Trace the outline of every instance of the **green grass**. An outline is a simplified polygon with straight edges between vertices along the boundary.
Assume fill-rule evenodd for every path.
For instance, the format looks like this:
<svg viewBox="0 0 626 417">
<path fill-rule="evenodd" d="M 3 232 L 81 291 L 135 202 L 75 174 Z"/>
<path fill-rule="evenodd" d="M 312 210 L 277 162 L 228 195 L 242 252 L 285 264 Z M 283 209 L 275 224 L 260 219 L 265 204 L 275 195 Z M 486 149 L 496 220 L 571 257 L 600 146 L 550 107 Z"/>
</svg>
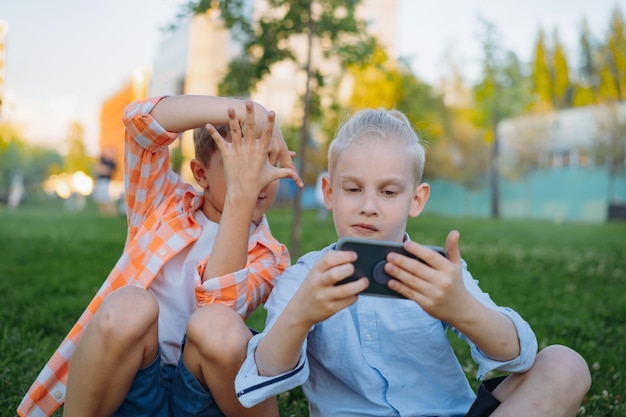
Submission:
<svg viewBox="0 0 626 417">
<path fill-rule="evenodd" d="M 447 232 L 453 228 L 461 231 L 461 251 L 473 275 L 498 304 L 512 307 L 525 317 L 534 328 L 541 346 L 558 343 L 569 345 L 584 355 L 592 370 L 593 385 L 583 405 L 585 416 L 626 416 L 626 387 L 624 361 L 626 357 L 626 222 L 601 225 L 559 224 L 542 221 L 500 221 L 448 218 L 429 215 L 411 221 L 408 228 L 412 238 L 423 243 L 443 245 Z M 28 206 L 12 213 L 0 207 L 0 416 L 11 416 L 36 375 L 83 310 L 120 255 L 124 244 L 126 230 L 124 218 L 101 218 L 91 206 L 84 212 L 68 213 L 57 205 L 47 203 L 38 207 Z M 316 221 L 316 213 L 304 212 L 301 253 L 322 247 L 335 239 L 331 218 L 321 224 Z M 300 389 L 279 396 L 282 416 L 307 416 L 307 408 Z M 276 209 L 268 214 L 275 237 L 288 242 L 292 216 L 288 209 Z M 466 348 L 453 337 L 452 341 L 473 385 L 475 369 Z M 252 327 L 262 329 L 264 314 L 261 310 L 249 320 Z"/>
</svg>

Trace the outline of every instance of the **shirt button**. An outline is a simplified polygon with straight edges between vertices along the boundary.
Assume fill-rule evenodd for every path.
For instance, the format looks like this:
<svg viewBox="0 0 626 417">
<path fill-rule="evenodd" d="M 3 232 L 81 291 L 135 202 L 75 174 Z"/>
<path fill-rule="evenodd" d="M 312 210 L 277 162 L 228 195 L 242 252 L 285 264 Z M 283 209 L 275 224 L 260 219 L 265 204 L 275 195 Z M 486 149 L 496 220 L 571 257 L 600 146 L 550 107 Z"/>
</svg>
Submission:
<svg viewBox="0 0 626 417">
<path fill-rule="evenodd" d="M 365 337 L 366 340 L 369 341 L 373 338 L 372 337 L 371 334 L 366 334 Z"/>
<path fill-rule="evenodd" d="M 54 391 L 53 395 L 56 400 L 60 400 L 61 399 L 63 395 L 62 392 L 57 390 L 58 391 Z"/>
<path fill-rule="evenodd" d="M 196 237 L 198 233 L 197 232 L 195 229 L 188 228 L 190 229 L 187 229 L 188 234 L 193 237 Z"/>
<path fill-rule="evenodd" d="M 158 251 L 158 255 L 161 256 L 165 256 L 166 254 L 166 249 L 164 248 L 160 248 Z"/>
</svg>

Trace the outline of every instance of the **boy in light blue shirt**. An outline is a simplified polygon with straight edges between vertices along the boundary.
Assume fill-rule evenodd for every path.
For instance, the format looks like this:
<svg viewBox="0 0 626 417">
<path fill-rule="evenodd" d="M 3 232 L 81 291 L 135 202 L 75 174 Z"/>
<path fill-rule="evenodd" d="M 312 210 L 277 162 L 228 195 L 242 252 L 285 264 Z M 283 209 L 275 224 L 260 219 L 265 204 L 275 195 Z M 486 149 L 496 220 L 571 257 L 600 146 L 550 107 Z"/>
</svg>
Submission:
<svg viewBox="0 0 626 417">
<path fill-rule="evenodd" d="M 410 240 L 406 231 L 407 218 L 419 216 L 427 201 L 430 191 L 429 185 L 421 182 L 425 153 L 418 137 L 403 114 L 397 111 L 365 110 L 355 115 L 339 129 L 329 149 L 329 175 L 322 183 L 326 208 L 331 209 L 338 238 L 351 237 L 402 242 L 405 249 L 425 263 L 396 253 L 388 254 L 385 272 L 394 277 L 387 286 L 407 299 L 359 295 L 370 284 L 367 278 L 340 285 L 334 285 L 353 273 L 357 253 L 335 250 L 335 244 L 306 255 L 285 271 L 265 305 L 268 312 L 266 330 L 250 340 L 247 357 L 235 381 L 237 394 L 243 406 L 251 406 L 269 397 L 301 385 L 309 403 L 311 416 L 574 416 L 590 385 L 590 375 L 586 362 L 573 350 L 564 346 L 550 346 L 537 354 L 537 341 L 529 325 L 514 310 L 496 305 L 472 277 L 460 255 L 458 231 L 449 232 L 446 242 L 447 259 L 428 247 Z M 511 373 L 508 377 L 484 381 L 475 396 L 445 334 L 449 327 L 468 343 L 481 381 L 488 372 L 496 370 Z"/>
</svg>

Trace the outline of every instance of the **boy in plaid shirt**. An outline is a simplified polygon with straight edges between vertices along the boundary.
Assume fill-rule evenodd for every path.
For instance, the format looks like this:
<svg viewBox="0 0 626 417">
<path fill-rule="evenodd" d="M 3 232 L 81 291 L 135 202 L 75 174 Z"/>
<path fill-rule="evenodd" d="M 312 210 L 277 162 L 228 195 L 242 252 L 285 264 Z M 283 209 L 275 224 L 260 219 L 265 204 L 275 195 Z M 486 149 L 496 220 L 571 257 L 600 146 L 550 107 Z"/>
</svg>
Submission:
<svg viewBox="0 0 626 417">
<path fill-rule="evenodd" d="M 264 214 L 274 201 L 280 178 L 289 178 L 302 185 L 273 113 L 250 101 L 218 97 L 188 96 L 156 97 L 127 105 L 123 119 L 126 128 L 124 161 L 128 232 L 123 254 L 93 300 L 42 371 L 18 408 L 20 416 L 49 416 L 64 402 L 64 416 L 224 416 L 278 416 L 277 402 L 273 398 L 248 411 L 239 405 L 233 387 L 234 376 L 245 357 L 247 343 L 253 334 L 243 321 L 267 298 L 276 278 L 290 264 L 287 249 L 272 236 Z M 195 158 L 189 166 L 202 192 L 187 183 L 169 168 L 169 146 L 184 130 L 194 129 Z"/>
</svg>

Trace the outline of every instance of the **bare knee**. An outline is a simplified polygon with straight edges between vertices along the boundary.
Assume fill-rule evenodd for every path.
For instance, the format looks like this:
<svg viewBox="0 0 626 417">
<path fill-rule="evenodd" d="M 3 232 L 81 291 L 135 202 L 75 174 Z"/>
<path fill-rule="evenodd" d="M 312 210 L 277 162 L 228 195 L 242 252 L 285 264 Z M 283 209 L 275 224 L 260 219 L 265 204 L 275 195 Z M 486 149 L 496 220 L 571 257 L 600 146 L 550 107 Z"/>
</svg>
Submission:
<svg viewBox="0 0 626 417">
<path fill-rule="evenodd" d="M 538 354 L 534 367 L 539 368 L 545 377 L 557 386 L 562 387 L 571 393 L 576 392 L 582 397 L 587 393 L 591 385 L 591 376 L 588 365 L 583 357 L 574 350 L 566 346 L 560 345 L 551 345 L 541 350 Z"/>
<path fill-rule="evenodd" d="M 204 358 L 218 360 L 222 362 L 239 361 L 245 354 L 248 342 L 252 335 L 239 314 L 227 306 L 219 304 L 215 304 L 198 309 L 189 319 L 187 329 L 187 341 L 195 346 Z"/>
<path fill-rule="evenodd" d="M 106 342 L 114 342 L 118 340 L 132 341 L 142 337 L 157 325 L 159 309 L 157 301 L 147 290 L 137 287 L 123 287 L 113 292 L 105 298 L 101 306 L 88 327 L 98 333 Z"/>
</svg>

